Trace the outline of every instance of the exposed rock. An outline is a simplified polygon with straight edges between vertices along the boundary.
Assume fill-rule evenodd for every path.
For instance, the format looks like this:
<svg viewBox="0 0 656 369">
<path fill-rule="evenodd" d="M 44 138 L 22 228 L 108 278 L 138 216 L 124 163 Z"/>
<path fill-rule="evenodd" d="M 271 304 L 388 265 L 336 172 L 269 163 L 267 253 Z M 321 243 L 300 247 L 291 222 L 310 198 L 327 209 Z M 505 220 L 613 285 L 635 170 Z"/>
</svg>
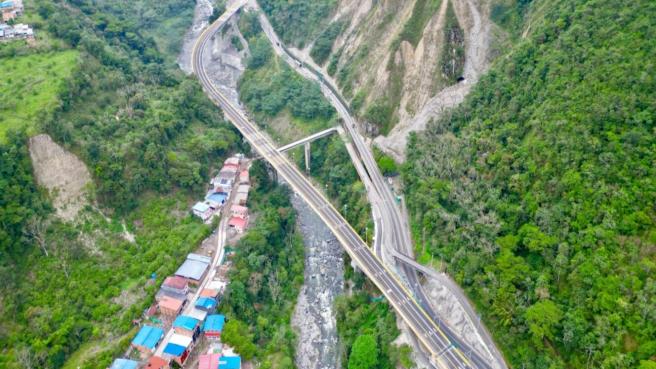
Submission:
<svg viewBox="0 0 656 369">
<path fill-rule="evenodd" d="M 296 194 L 292 200 L 294 207 L 298 213 L 297 224 L 304 238 L 305 250 L 305 278 L 292 319 L 292 323 L 298 333 L 298 343 L 295 360 L 298 369 L 331 369 L 340 367 L 339 340 L 337 332 L 333 304 L 335 297 L 343 292 L 344 288 L 343 251 L 337 240 L 321 220 Z"/>
<path fill-rule="evenodd" d="M 67 151 L 53 141 L 49 135 L 42 134 L 29 138 L 29 149 L 36 180 L 39 185 L 44 187 L 50 192 L 57 216 L 68 221 L 73 220 L 80 210 L 88 203 L 87 194 L 87 185 L 92 182 L 90 174 L 84 163 L 73 154 Z"/>
</svg>

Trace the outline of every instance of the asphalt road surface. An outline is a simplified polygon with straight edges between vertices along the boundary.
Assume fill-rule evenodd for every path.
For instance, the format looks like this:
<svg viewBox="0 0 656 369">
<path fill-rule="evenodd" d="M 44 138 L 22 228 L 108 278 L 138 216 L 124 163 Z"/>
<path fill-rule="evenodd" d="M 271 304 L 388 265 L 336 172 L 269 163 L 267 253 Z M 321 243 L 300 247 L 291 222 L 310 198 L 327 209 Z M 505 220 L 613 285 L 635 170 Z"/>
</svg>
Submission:
<svg viewBox="0 0 656 369">
<path fill-rule="evenodd" d="M 266 136 L 262 134 L 254 123 L 249 121 L 239 108 L 233 105 L 212 83 L 207 74 L 204 64 L 204 53 L 208 51 L 208 45 L 216 33 L 223 25 L 244 3 L 239 3 L 227 9 L 225 13 L 205 30 L 198 39 L 193 51 L 192 60 L 193 69 L 210 99 L 222 109 L 227 117 L 249 142 L 254 149 L 283 177 L 294 191 L 313 209 L 332 231 L 345 249 L 360 268 L 382 292 L 390 303 L 413 331 L 426 350 L 430 353 L 433 364 L 440 368 L 456 368 L 461 369 L 478 368 L 479 366 L 472 363 L 458 346 L 454 344 L 417 303 L 411 294 L 396 277 L 371 250 L 341 215 L 321 193 L 312 186 L 310 182 L 285 155 L 278 151 L 275 144 Z"/>
</svg>

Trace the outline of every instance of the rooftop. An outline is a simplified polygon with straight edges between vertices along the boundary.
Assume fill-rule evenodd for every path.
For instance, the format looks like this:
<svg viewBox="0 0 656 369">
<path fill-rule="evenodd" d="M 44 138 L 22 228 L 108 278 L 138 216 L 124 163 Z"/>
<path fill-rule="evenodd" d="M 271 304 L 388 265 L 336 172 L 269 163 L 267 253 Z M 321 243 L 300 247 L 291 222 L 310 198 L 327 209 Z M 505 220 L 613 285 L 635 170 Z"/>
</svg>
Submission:
<svg viewBox="0 0 656 369">
<path fill-rule="evenodd" d="M 174 344 L 179 345 L 185 348 L 189 346 L 192 342 L 192 338 L 190 337 L 178 334 L 173 334 L 169 340 L 169 344 L 173 343 Z"/>
<path fill-rule="evenodd" d="M 210 209 L 209 205 L 202 202 L 197 202 L 193 207 L 192 209 L 195 211 L 203 213 L 209 210 Z"/>
<path fill-rule="evenodd" d="M 208 267 L 208 263 L 190 259 L 187 259 L 178 269 L 175 274 L 182 277 L 191 279 L 196 280 L 200 280 Z"/>
<path fill-rule="evenodd" d="M 169 365 L 168 361 L 158 356 L 152 356 L 148 361 L 148 362 L 144 368 L 147 369 L 161 369 Z"/>
<path fill-rule="evenodd" d="M 165 280 L 163 284 L 165 286 L 176 289 L 180 289 L 181 290 L 187 287 L 188 283 L 186 279 L 178 276 L 170 276 L 165 279 Z"/>
<path fill-rule="evenodd" d="M 219 354 L 209 354 L 205 355 L 201 355 L 199 356 L 199 360 L 198 369 L 217 369 L 218 367 L 219 359 L 221 355 Z"/>
<path fill-rule="evenodd" d="M 208 313 L 206 311 L 195 308 L 193 308 L 190 312 L 188 316 L 199 320 L 200 321 L 204 321 L 206 318 Z"/>
<path fill-rule="evenodd" d="M 211 194 L 206 197 L 206 200 L 209 200 L 217 202 L 220 204 L 223 204 L 227 198 L 227 194 L 223 192 L 216 192 Z"/>
<path fill-rule="evenodd" d="M 225 323 L 225 315 L 216 314 L 215 315 L 211 315 L 207 316 L 206 320 L 203 326 L 203 331 L 206 331 L 221 332 Z"/>
<path fill-rule="evenodd" d="M 187 330 L 192 331 L 195 329 L 199 322 L 198 320 L 192 317 L 183 315 L 181 315 L 177 317 L 173 323 L 173 327 L 176 328 L 182 328 Z"/>
<path fill-rule="evenodd" d="M 220 358 L 219 363 L 218 369 L 240 369 L 241 365 L 241 358 L 238 356 L 224 356 Z"/>
<path fill-rule="evenodd" d="M 111 369 L 136 369 L 138 365 L 138 362 L 132 360 L 120 358 L 116 359 L 115 359 L 110 368 Z"/>
<path fill-rule="evenodd" d="M 235 157 L 230 157 L 224 161 L 224 165 L 234 165 L 238 166 L 239 164 L 239 158 Z"/>
<path fill-rule="evenodd" d="M 231 218 L 229 221 L 228 225 L 233 227 L 238 228 L 244 229 L 246 226 L 246 220 L 238 217 L 231 217 Z"/>
<path fill-rule="evenodd" d="M 159 304 L 160 308 L 164 308 L 175 311 L 179 310 L 182 306 L 184 302 L 184 301 L 173 298 L 168 296 L 164 296 L 160 301 Z"/>
<path fill-rule="evenodd" d="M 214 299 L 207 297 L 200 297 L 197 301 L 195 305 L 196 307 L 201 308 L 208 310 L 212 310 L 216 306 L 216 302 Z"/>
<path fill-rule="evenodd" d="M 231 206 L 231 211 L 234 212 L 243 213 L 247 213 L 248 211 L 248 207 L 243 206 L 234 204 L 236 205 L 234 205 Z"/>
<path fill-rule="evenodd" d="M 202 262 L 209 264 L 213 261 L 212 260 L 210 257 L 194 253 L 191 253 L 187 255 L 187 259 L 192 260 L 194 260 Z"/>
<path fill-rule="evenodd" d="M 164 334 L 163 330 L 159 328 L 151 326 L 144 325 L 132 341 L 132 344 L 136 346 L 142 346 L 151 349 L 155 348 L 155 347 L 163 336 Z"/>
<path fill-rule="evenodd" d="M 170 343 L 165 346 L 163 353 L 178 357 L 182 355 L 186 349 L 186 347 L 172 343 Z"/>
</svg>

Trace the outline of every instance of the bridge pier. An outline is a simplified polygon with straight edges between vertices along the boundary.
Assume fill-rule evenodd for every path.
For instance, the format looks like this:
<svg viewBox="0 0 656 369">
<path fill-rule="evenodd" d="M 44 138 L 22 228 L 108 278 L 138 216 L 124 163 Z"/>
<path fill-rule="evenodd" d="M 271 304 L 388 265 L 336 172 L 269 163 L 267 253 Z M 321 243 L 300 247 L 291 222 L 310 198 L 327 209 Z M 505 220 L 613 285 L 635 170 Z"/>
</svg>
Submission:
<svg viewBox="0 0 656 369">
<path fill-rule="evenodd" d="M 310 172 L 310 165 L 311 155 L 310 146 L 310 142 L 308 142 L 304 144 L 305 168 L 308 173 Z"/>
</svg>

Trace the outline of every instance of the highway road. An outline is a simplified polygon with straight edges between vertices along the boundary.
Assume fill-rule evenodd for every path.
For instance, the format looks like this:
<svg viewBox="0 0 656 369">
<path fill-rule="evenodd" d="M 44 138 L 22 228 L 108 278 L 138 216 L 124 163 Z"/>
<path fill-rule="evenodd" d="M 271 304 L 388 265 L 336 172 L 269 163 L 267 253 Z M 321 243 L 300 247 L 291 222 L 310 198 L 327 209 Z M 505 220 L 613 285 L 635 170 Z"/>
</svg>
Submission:
<svg viewBox="0 0 656 369">
<path fill-rule="evenodd" d="M 319 216 L 331 230 L 350 256 L 380 290 L 417 337 L 424 347 L 430 354 L 432 363 L 437 367 L 443 369 L 460 369 L 479 368 L 464 355 L 462 350 L 456 346 L 451 341 L 426 313 L 400 281 L 371 250 L 328 200 L 322 195 L 286 156 L 278 151 L 274 142 L 260 131 L 255 123 L 251 122 L 238 107 L 234 106 L 212 83 L 205 68 L 205 54 L 213 37 L 223 25 L 244 3 L 239 3 L 228 8 L 225 13 L 203 32 L 194 46 L 192 61 L 193 69 L 210 99 L 222 109 L 227 117 L 249 142 L 254 149 L 284 178 L 289 185 Z"/>
<path fill-rule="evenodd" d="M 346 105 L 333 86 L 329 84 L 329 79 L 319 71 L 290 54 L 271 26 L 268 20 L 255 1 L 250 1 L 250 5 L 260 10 L 260 22 L 264 31 L 276 53 L 284 59 L 293 69 L 306 78 L 319 83 L 324 94 L 335 108 L 344 121 L 344 126 L 352 141 L 346 143 L 351 157 L 367 191 L 367 195 L 371 204 L 375 226 L 374 249 L 378 257 L 382 259 L 385 251 L 391 254 L 397 252 L 406 255 L 414 255 L 407 217 L 404 217 L 392 191 L 379 169 L 372 152 L 357 129 L 358 125 Z M 463 349 L 468 355 L 476 366 L 482 368 L 508 368 L 486 329 L 478 323 L 479 320 L 462 290 L 446 277 L 440 278 L 440 282 L 446 285 L 460 302 L 484 341 L 487 351 L 484 356 L 476 350 L 472 350 L 432 308 L 422 286 L 416 269 L 404 263 L 397 263 L 398 271 L 404 276 L 418 303 L 439 326 L 450 340 Z M 490 357 L 494 357 L 496 366 L 490 365 Z M 445 278 L 449 283 L 444 283 Z"/>
</svg>

